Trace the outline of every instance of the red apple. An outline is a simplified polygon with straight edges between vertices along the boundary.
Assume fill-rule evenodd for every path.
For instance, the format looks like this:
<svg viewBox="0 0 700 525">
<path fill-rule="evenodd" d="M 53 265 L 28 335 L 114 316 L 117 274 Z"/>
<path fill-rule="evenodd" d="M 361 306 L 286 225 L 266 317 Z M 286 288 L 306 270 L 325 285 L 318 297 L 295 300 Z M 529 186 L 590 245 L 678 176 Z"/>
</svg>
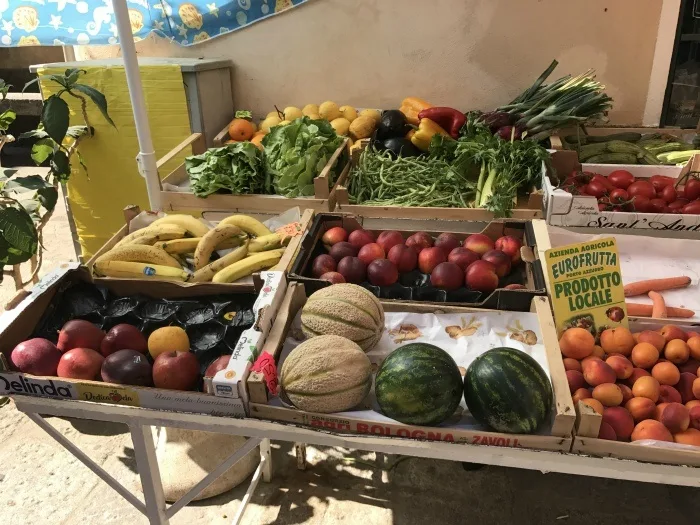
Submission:
<svg viewBox="0 0 700 525">
<path fill-rule="evenodd" d="M 412 235 L 406 240 L 405 244 L 406 246 L 414 248 L 419 255 L 424 248 L 429 248 L 433 246 L 433 240 L 431 236 L 426 232 L 421 231 Z"/>
<path fill-rule="evenodd" d="M 332 246 L 340 242 L 346 241 L 348 237 L 348 233 L 344 228 L 340 227 L 333 227 L 326 231 L 322 237 L 322 241 L 324 245 L 328 246 Z"/>
<path fill-rule="evenodd" d="M 366 278 L 366 264 L 357 257 L 344 257 L 338 264 L 337 270 L 344 278 L 346 282 L 357 284 L 364 282 Z"/>
<path fill-rule="evenodd" d="M 404 244 L 404 240 L 403 236 L 400 232 L 396 231 L 383 231 L 378 237 L 376 242 L 381 246 L 385 254 L 394 246 L 400 244 Z"/>
<path fill-rule="evenodd" d="M 450 262 L 442 262 L 434 268 L 430 276 L 431 284 L 437 288 L 449 291 L 455 290 L 461 287 L 464 281 L 464 271 L 457 264 Z"/>
<path fill-rule="evenodd" d="M 354 246 L 359 249 L 366 244 L 373 243 L 375 242 L 375 237 L 373 233 L 367 230 L 362 229 L 358 229 L 351 232 L 348 237 L 348 242 Z"/>
<path fill-rule="evenodd" d="M 483 234 L 472 234 L 465 239 L 463 246 L 480 255 L 481 256 L 490 250 L 494 249 L 494 244 L 493 240 L 489 237 Z"/>
<path fill-rule="evenodd" d="M 496 267 L 496 274 L 500 277 L 504 277 L 510 273 L 511 269 L 511 257 L 505 253 L 499 250 L 491 250 L 482 255 L 482 260 L 490 262 Z"/>
<path fill-rule="evenodd" d="M 361 247 L 357 256 L 360 260 L 366 264 L 369 264 L 373 261 L 377 259 L 385 259 L 385 252 L 381 246 L 377 243 L 371 243 L 365 245 Z"/>
<path fill-rule="evenodd" d="M 437 265 L 447 261 L 447 257 L 443 249 L 436 247 L 431 247 L 423 249 L 418 256 L 418 264 L 420 271 L 426 274 L 430 274 Z"/>
<path fill-rule="evenodd" d="M 335 259 L 331 255 L 327 254 L 321 254 L 314 259 L 312 266 L 312 276 L 317 278 L 325 273 L 335 271 L 337 265 Z"/>
<path fill-rule="evenodd" d="M 337 284 L 346 283 L 345 279 L 341 273 L 335 272 L 328 272 L 320 276 L 320 280 L 325 280 L 330 282 L 333 284 Z"/>
<path fill-rule="evenodd" d="M 41 338 L 33 338 L 20 343 L 10 352 L 10 362 L 13 368 L 21 372 L 39 376 L 55 376 L 57 372 L 57 367 L 60 361 L 61 353 L 51 341 Z"/>
<path fill-rule="evenodd" d="M 387 259 L 377 259 L 372 261 L 367 268 L 367 275 L 370 283 L 376 286 L 389 286 L 395 283 L 398 279 L 399 274 L 395 265 Z"/>
<path fill-rule="evenodd" d="M 136 327 L 129 324 L 124 323 L 113 326 L 108 332 L 103 339 L 99 350 L 102 355 L 106 357 L 117 351 L 124 349 L 129 349 L 138 351 L 143 353 L 147 353 L 147 340 L 140 330 Z"/>
<path fill-rule="evenodd" d="M 228 366 L 231 356 L 232 355 L 224 355 L 219 357 L 210 363 L 206 369 L 204 376 L 207 377 L 214 377 L 218 371 L 224 370 Z"/>
<path fill-rule="evenodd" d="M 466 248 L 462 247 L 457 247 L 450 252 L 448 256 L 448 261 L 457 264 L 464 272 L 470 264 L 476 261 L 480 258 L 478 254 Z"/>
<path fill-rule="evenodd" d="M 105 335 L 104 331 L 92 323 L 85 320 L 76 319 L 66 322 L 59 333 L 58 340 L 56 346 L 60 352 L 65 352 L 73 348 L 90 348 L 96 351 L 100 351 L 101 342 Z"/>
<path fill-rule="evenodd" d="M 359 251 L 357 247 L 345 241 L 336 243 L 329 249 L 329 254 L 337 263 L 343 258 L 347 256 L 357 256 L 358 252 Z"/>
<path fill-rule="evenodd" d="M 389 250 L 387 258 L 393 263 L 394 263 L 400 273 L 410 272 L 415 269 L 417 265 L 418 255 L 415 249 L 411 247 L 403 245 L 395 245 Z"/>
<path fill-rule="evenodd" d="M 491 262 L 480 260 L 471 264 L 466 271 L 466 283 L 469 288 L 485 293 L 489 293 L 495 290 L 498 286 L 499 279 L 496 273 L 496 268 Z"/>
<path fill-rule="evenodd" d="M 89 348 L 75 348 L 64 353 L 59 361 L 57 369 L 57 374 L 59 377 L 88 380 L 100 380 L 101 369 L 104 359 L 103 355 Z"/>
<path fill-rule="evenodd" d="M 518 239 L 512 236 L 503 236 L 495 241 L 494 246 L 496 250 L 499 250 L 505 253 L 511 257 L 511 262 L 513 266 L 519 263 L 521 259 L 520 250 L 522 246 L 522 242 Z"/>
<path fill-rule="evenodd" d="M 439 247 L 444 250 L 446 255 L 449 255 L 452 251 L 454 249 L 461 245 L 461 241 L 455 234 L 451 233 L 441 233 L 436 239 L 434 245 L 435 247 Z"/>
<path fill-rule="evenodd" d="M 153 376 L 153 383 L 156 388 L 160 388 L 176 390 L 192 390 L 198 382 L 200 366 L 196 357 L 192 352 L 172 351 L 160 353 L 154 361 L 152 372 Z"/>
</svg>

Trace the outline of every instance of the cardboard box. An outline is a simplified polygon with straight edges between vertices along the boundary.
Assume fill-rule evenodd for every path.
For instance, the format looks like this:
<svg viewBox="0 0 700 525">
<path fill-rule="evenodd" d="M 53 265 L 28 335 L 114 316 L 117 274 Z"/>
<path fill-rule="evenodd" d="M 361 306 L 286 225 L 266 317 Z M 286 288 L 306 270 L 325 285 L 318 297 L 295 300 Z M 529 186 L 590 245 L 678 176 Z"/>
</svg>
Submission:
<svg viewBox="0 0 700 525">
<path fill-rule="evenodd" d="M 583 131 L 579 131 L 575 128 L 569 128 L 561 130 L 550 137 L 551 148 L 555 150 L 564 150 L 563 138 L 570 135 L 576 135 L 578 131 L 581 135 L 603 136 L 620 133 L 638 133 L 643 135 L 657 133 L 663 133 L 676 136 L 680 138 L 685 134 L 693 133 L 693 130 L 678 128 L 664 128 L 642 127 L 586 127 Z"/>
<path fill-rule="evenodd" d="M 478 221 L 487 222 L 495 219 L 495 215 L 483 208 L 460 208 L 426 207 L 378 206 L 371 206 L 359 204 L 351 204 L 348 191 L 350 173 L 347 179 L 338 183 L 336 192 L 337 196 L 337 211 L 359 215 L 366 217 L 399 218 Z M 542 217 L 542 191 L 534 189 L 527 196 L 519 198 L 516 206 L 512 211 L 512 219 L 533 219 Z M 358 163 L 362 150 L 369 144 L 369 140 L 363 140 L 360 147 L 351 149 L 350 172 Z M 542 170 L 546 169 L 544 164 Z"/>
<path fill-rule="evenodd" d="M 406 237 L 418 231 L 426 231 L 435 237 L 443 232 L 453 232 L 459 239 L 464 239 L 471 233 L 483 233 L 495 240 L 504 235 L 511 235 L 522 240 L 521 257 L 524 262 L 512 270 L 511 277 L 514 282 L 525 284 L 527 290 L 507 290 L 501 287 L 484 298 L 479 292 L 468 291 L 464 289 L 450 294 L 437 290 L 432 295 L 428 294 L 416 298 L 421 291 L 416 287 L 398 287 L 380 288 L 367 285 L 369 289 L 383 300 L 409 300 L 514 311 L 530 311 L 533 296 L 546 294 L 544 277 L 540 263 L 535 257 L 536 248 L 532 226 L 532 221 L 505 219 L 494 220 L 488 223 L 459 221 L 432 221 L 417 219 L 398 219 L 391 221 L 352 215 L 332 213 L 321 213 L 316 215 L 307 235 L 302 240 L 299 253 L 290 271 L 290 279 L 304 284 L 309 295 L 330 283 L 309 276 L 314 257 L 327 251 L 322 245 L 321 238 L 325 232 L 332 227 L 341 226 L 350 231 L 362 228 L 377 232 L 382 230 L 393 229 L 400 231 Z"/>
<path fill-rule="evenodd" d="M 55 295 L 63 288 L 72 283 L 92 283 L 89 270 L 76 264 L 66 264 L 51 272 L 35 286 L 30 295 L 16 307 L 0 316 L 0 395 L 25 395 L 124 405 L 160 410 L 200 413 L 215 415 L 245 417 L 246 407 L 243 396 L 238 395 L 223 397 L 200 392 L 180 391 L 53 377 L 42 377 L 10 371 L 6 357 L 17 344 L 27 339 L 33 334 Z M 146 282 L 134 282 L 127 280 L 114 280 L 100 284 L 117 296 L 129 296 L 139 294 L 156 298 L 177 299 L 215 295 L 224 293 L 253 295 L 253 291 L 240 290 L 234 291 L 224 287 L 213 285 L 195 288 L 186 288 L 162 281 Z M 254 304 L 255 325 L 247 331 L 263 337 L 269 330 L 286 288 L 285 275 L 280 272 L 262 272 L 261 295 Z M 232 391 L 238 392 L 240 377 L 222 378 Z M 239 366 L 238 360 L 232 359 L 229 367 Z"/>
<path fill-rule="evenodd" d="M 200 212 L 204 210 L 217 211 L 229 211 L 233 213 L 265 213 L 274 215 L 293 207 L 297 207 L 319 211 L 331 211 L 335 208 L 337 187 L 345 182 L 349 171 L 349 143 L 346 138 L 336 150 L 326 166 L 314 180 L 315 193 L 313 197 L 304 197 L 288 198 L 277 195 L 236 195 L 216 193 L 203 198 L 197 197 L 188 189 L 184 191 L 178 189 L 189 181 L 184 162 L 161 180 L 161 199 L 162 209 L 167 212 L 173 211 Z M 157 162 L 159 168 L 178 155 L 188 146 L 192 146 L 192 154 L 198 154 L 206 151 L 200 134 L 194 134 Z M 331 170 L 338 162 L 340 167 L 335 182 L 331 185 L 329 181 Z"/>
<path fill-rule="evenodd" d="M 543 179 L 545 217 L 547 224 L 565 227 L 612 228 L 618 231 L 632 230 L 665 231 L 677 231 L 693 233 L 700 231 L 700 215 L 640 213 L 634 212 L 619 212 L 599 211 L 596 197 L 575 195 L 557 188 L 558 182 L 548 173 Z M 552 156 L 552 164 L 560 180 L 564 180 L 573 170 L 589 171 L 605 175 L 615 170 L 626 170 L 640 178 L 649 178 L 654 175 L 660 174 L 682 179 L 688 172 L 700 170 L 700 155 L 693 157 L 684 167 L 666 166 L 579 164 L 575 151 L 557 151 Z"/>
<path fill-rule="evenodd" d="M 489 431 L 476 426 L 454 425 L 444 424 L 437 427 L 423 427 L 404 424 L 381 416 L 380 420 L 366 419 L 355 415 L 350 411 L 339 414 L 322 414 L 306 412 L 280 404 L 277 398 L 271 396 L 260 373 L 251 374 L 247 382 L 250 399 L 250 417 L 281 421 L 313 427 L 332 432 L 375 434 L 383 436 L 457 442 L 486 445 L 568 451 L 571 443 L 571 434 L 575 418 L 573 406 L 562 362 L 548 300 L 542 296 L 532 299 L 532 310 L 536 315 L 554 392 L 552 425 L 545 434 L 529 435 L 512 435 Z M 307 297 L 302 284 L 290 283 L 285 297 L 263 349 L 279 361 L 283 345 L 296 314 L 305 304 Z M 396 303 L 382 302 L 386 312 L 404 312 L 435 313 L 435 306 L 412 303 Z M 480 314 L 485 311 L 468 308 L 445 306 L 440 308 L 440 313 Z"/>
</svg>

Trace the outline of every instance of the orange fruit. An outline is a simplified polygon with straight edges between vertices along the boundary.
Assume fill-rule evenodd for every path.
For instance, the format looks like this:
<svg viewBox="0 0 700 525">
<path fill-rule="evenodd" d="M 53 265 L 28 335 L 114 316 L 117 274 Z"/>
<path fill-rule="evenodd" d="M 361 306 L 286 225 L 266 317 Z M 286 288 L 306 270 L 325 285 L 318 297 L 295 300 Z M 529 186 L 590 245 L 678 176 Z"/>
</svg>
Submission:
<svg viewBox="0 0 700 525">
<path fill-rule="evenodd" d="M 250 140 L 255 132 L 255 128 L 252 122 L 244 119 L 234 119 L 229 125 L 228 131 L 231 139 L 239 141 L 245 141 Z"/>
<path fill-rule="evenodd" d="M 263 150 L 262 140 L 265 136 L 265 133 L 256 133 L 250 140 L 251 143 L 255 145 L 258 149 Z"/>
</svg>

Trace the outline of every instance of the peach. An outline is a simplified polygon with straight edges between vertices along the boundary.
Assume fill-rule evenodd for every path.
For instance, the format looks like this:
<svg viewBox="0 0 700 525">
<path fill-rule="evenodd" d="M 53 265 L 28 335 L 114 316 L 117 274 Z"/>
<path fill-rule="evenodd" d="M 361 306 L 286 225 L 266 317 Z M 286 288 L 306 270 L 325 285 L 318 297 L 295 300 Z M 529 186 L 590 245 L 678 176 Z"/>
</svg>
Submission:
<svg viewBox="0 0 700 525">
<path fill-rule="evenodd" d="M 565 372 L 569 384 L 570 390 L 572 394 L 581 388 L 585 388 L 586 384 L 584 377 L 582 373 L 574 370 L 569 370 Z"/>
<path fill-rule="evenodd" d="M 320 280 L 325 280 L 330 282 L 333 284 L 337 284 L 346 283 L 345 279 L 341 273 L 335 272 L 327 272 L 320 276 Z"/>
<path fill-rule="evenodd" d="M 636 397 L 629 400 L 624 406 L 631 414 L 635 422 L 639 422 L 643 420 L 652 418 L 654 414 L 656 405 L 648 398 L 640 397 Z"/>
<path fill-rule="evenodd" d="M 590 407 L 599 414 L 602 415 L 604 411 L 604 407 L 602 403 L 596 399 L 592 398 L 586 398 L 582 400 L 582 402 Z"/>
<path fill-rule="evenodd" d="M 639 343 L 632 348 L 631 359 L 637 368 L 650 368 L 659 360 L 659 351 L 651 343 Z"/>
<path fill-rule="evenodd" d="M 666 427 L 658 421 L 652 419 L 648 419 L 640 422 L 635 426 L 631 435 L 631 441 L 649 440 L 653 440 L 669 442 L 673 442 L 673 437 Z"/>
<path fill-rule="evenodd" d="M 376 286 L 389 286 L 393 284 L 398 280 L 399 274 L 395 265 L 390 261 L 386 259 L 375 259 L 367 267 L 367 277 L 370 283 Z"/>
<path fill-rule="evenodd" d="M 673 339 L 666 344 L 664 351 L 664 358 L 677 365 L 685 363 L 689 358 L 690 354 L 690 350 L 687 344 L 682 339 Z"/>
<path fill-rule="evenodd" d="M 664 403 L 666 402 L 657 404 L 655 409 L 653 419 L 660 421 L 661 419 L 662 414 L 664 410 L 670 403 Z"/>
<path fill-rule="evenodd" d="M 660 333 L 653 331 L 649 330 L 645 330 L 638 334 L 638 342 L 640 343 L 644 342 L 652 344 L 660 352 L 662 351 L 666 343 L 666 339 Z"/>
<path fill-rule="evenodd" d="M 626 385 L 619 383 L 617 385 L 620 389 L 623 395 L 623 399 L 621 403 L 623 407 L 630 399 L 634 398 L 631 388 Z"/>
<path fill-rule="evenodd" d="M 465 279 L 467 286 L 471 289 L 486 293 L 491 293 L 498 287 L 499 279 L 496 273 L 496 268 L 491 262 L 480 260 L 471 264 L 467 269 L 465 273 Z"/>
<path fill-rule="evenodd" d="M 679 403 L 669 403 L 662 411 L 660 420 L 668 429 L 672 433 L 682 432 L 688 428 L 690 423 L 690 419 L 689 410 L 683 405 Z"/>
<path fill-rule="evenodd" d="M 700 366 L 700 361 L 692 357 L 684 363 L 678 366 L 679 370 L 681 373 L 685 372 L 689 372 L 697 375 L 697 371 Z"/>
<path fill-rule="evenodd" d="M 340 242 L 345 242 L 348 237 L 348 233 L 344 228 L 340 227 L 334 227 L 329 229 L 323 234 L 322 239 L 322 243 L 327 246 L 332 246 Z"/>
<path fill-rule="evenodd" d="M 362 229 L 358 229 L 351 232 L 348 237 L 348 242 L 354 246 L 358 249 L 367 244 L 374 243 L 375 241 L 375 237 L 373 233 L 367 230 Z"/>
<path fill-rule="evenodd" d="M 632 387 L 637 380 L 641 377 L 652 375 L 645 370 L 640 368 L 634 368 L 629 378 L 624 381 L 628 386 Z"/>
<path fill-rule="evenodd" d="M 375 260 L 385 258 L 385 252 L 381 246 L 377 243 L 370 243 L 361 247 L 358 253 L 357 257 L 363 262 L 368 265 Z"/>
<path fill-rule="evenodd" d="M 433 270 L 430 276 L 430 283 L 437 288 L 448 291 L 452 291 L 461 287 L 464 283 L 464 278 L 465 274 L 459 266 L 453 263 L 448 262 L 444 262 L 437 265 Z"/>
<path fill-rule="evenodd" d="M 630 356 L 635 345 L 635 343 L 631 333 L 626 327 L 617 327 L 604 330 L 600 336 L 600 344 L 604 351 L 609 354 L 621 354 L 624 356 Z"/>
<path fill-rule="evenodd" d="M 659 362 L 653 366 L 651 372 L 652 376 L 662 385 L 674 386 L 680 379 L 680 373 L 677 367 L 671 362 L 667 361 L 665 362 Z"/>
<path fill-rule="evenodd" d="M 660 386 L 657 380 L 650 376 L 645 376 L 640 378 L 633 384 L 632 390 L 635 397 L 645 397 L 656 403 L 658 399 L 660 391 Z"/>
<path fill-rule="evenodd" d="M 520 250 L 521 252 L 522 242 L 518 239 L 512 236 L 503 236 L 496 240 L 494 244 L 495 249 L 502 251 L 511 257 L 512 265 L 515 265 L 519 263 L 521 259 Z"/>
<path fill-rule="evenodd" d="M 680 394 L 674 387 L 667 385 L 660 385 L 659 396 L 658 402 L 668 403 L 675 402 L 681 403 L 682 399 Z"/>
<path fill-rule="evenodd" d="M 582 371 L 582 367 L 580 362 L 578 360 L 570 358 L 564 358 L 563 361 L 565 370 L 573 370 Z"/>
<path fill-rule="evenodd" d="M 343 241 L 335 244 L 331 247 L 329 251 L 329 255 L 337 262 L 348 256 L 354 257 L 358 255 L 358 248 L 348 242 Z"/>
<path fill-rule="evenodd" d="M 472 250 L 481 256 L 487 252 L 494 249 L 494 242 L 491 238 L 486 235 L 482 234 L 472 234 L 467 237 L 464 241 L 463 246 L 468 249 Z"/>
<path fill-rule="evenodd" d="M 680 374 L 680 378 L 678 383 L 675 386 L 681 396 L 683 404 L 696 398 L 693 393 L 693 386 L 694 382 L 697 377 L 695 374 L 685 372 Z"/>
<path fill-rule="evenodd" d="M 617 436 L 612 426 L 605 422 L 601 422 L 601 424 L 598 435 L 598 439 L 603 439 L 607 440 L 616 441 L 617 440 Z"/>
<path fill-rule="evenodd" d="M 405 245 L 408 247 L 413 247 L 419 255 L 423 249 L 433 247 L 433 239 L 427 232 L 421 231 L 412 235 L 406 240 Z"/>
<path fill-rule="evenodd" d="M 581 401 L 585 399 L 589 399 L 591 395 L 591 391 L 589 389 L 585 388 L 579 388 L 571 395 L 575 405 L 578 401 Z"/>
<path fill-rule="evenodd" d="M 509 274 L 511 270 L 511 257 L 500 250 L 491 250 L 482 255 L 482 260 L 490 262 L 495 266 L 498 277 L 501 278 Z"/>
<path fill-rule="evenodd" d="M 683 341 L 687 341 L 688 337 L 684 331 L 678 327 L 674 325 L 665 325 L 658 331 L 665 338 L 666 342 L 668 342 L 674 339 L 682 339 Z"/>
<path fill-rule="evenodd" d="M 674 441 L 677 443 L 696 446 L 700 446 L 700 430 L 693 428 L 689 428 L 684 431 L 680 432 L 674 434 Z"/>
<path fill-rule="evenodd" d="M 397 231 L 383 231 L 378 235 L 376 242 L 382 249 L 385 254 L 389 252 L 392 247 L 399 244 L 403 245 L 405 241 L 402 234 Z M 460 243 L 457 241 L 457 245 Z"/>
<path fill-rule="evenodd" d="M 417 266 L 418 254 L 414 248 L 403 245 L 394 245 L 389 251 L 387 255 L 388 260 L 395 264 L 399 272 L 402 273 L 413 271 Z"/>
<path fill-rule="evenodd" d="M 696 360 L 700 360 L 700 337 L 695 336 L 688 339 L 687 344 L 689 351 L 691 357 Z"/>
<path fill-rule="evenodd" d="M 448 256 L 448 261 L 456 264 L 465 271 L 472 263 L 480 259 L 479 255 L 466 248 L 462 247 L 457 247 L 452 250 Z"/>
<path fill-rule="evenodd" d="M 697 406 L 700 406 L 700 400 L 695 399 L 685 403 L 685 406 L 690 410 Z"/>
<path fill-rule="evenodd" d="M 331 255 L 325 254 L 321 254 L 314 259 L 312 266 L 312 276 L 317 278 L 326 273 L 336 271 L 336 262 Z"/>
<path fill-rule="evenodd" d="M 689 409 L 690 427 L 692 428 L 700 430 L 700 406 L 696 405 L 691 407 L 685 406 Z"/>
<path fill-rule="evenodd" d="M 595 387 L 592 393 L 592 397 L 607 407 L 619 406 L 623 400 L 623 394 L 619 386 L 613 383 L 604 383 L 606 384 L 601 384 Z"/>
<path fill-rule="evenodd" d="M 592 355 L 597 357 L 601 359 L 605 359 L 605 352 L 602 347 L 598 345 L 594 345 Z"/>
<path fill-rule="evenodd" d="M 337 271 L 342 275 L 346 282 L 357 284 L 362 283 L 366 278 L 367 265 L 357 257 L 346 256 L 338 264 Z"/>
<path fill-rule="evenodd" d="M 606 383 L 615 383 L 617 377 L 614 370 L 606 363 L 601 360 L 589 360 L 582 364 L 583 375 L 587 383 L 593 387 Z"/>
<path fill-rule="evenodd" d="M 625 379 L 629 378 L 632 374 L 634 367 L 632 363 L 623 355 L 616 354 L 611 356 L 607 358 L 605 362 L 613 369 L 618 379 Z"/>
<path fill-rule="evenodd" d="M 444 252 L 447 257 L 453 250 L 461 245 L 461 241 L 455 234 L 451 233 L 442 233 L 435 239 L 434 246 L 441 248 Z"/>
<path fill-rule="evenodd" d="M 418 266 L 421 272 L 429 275 L 437 265 L 447 261 L 447 256 L 441 248 L 435 247 L 430 247 L 422 250 L 418 256 Z"/>
<path fill-rule="evenodd" d="M 580 360 L 592 354 L 595 344 L 595 340 L 592 335 L 588 330 L 581 328 L 568 328 L 562 335 L 559 341 L 560 350 L 564 356 Z"/>
<path fill-rule="evenodd" d="M 693 381 L 691 388 L 693 394 L 696 399 L 700 399 L 700 378 L 697 378 L 693 380 Z"/>
<path fill-rule="evenodd" d="M 605 408 L 603 415 L 603 422 L 607 423 L 612 427 L 616 434 L 618 440 L 627 441 L 635 428 L 634 421 L 630 413 L 624 408 L 617 406 Z"/>
</svg>

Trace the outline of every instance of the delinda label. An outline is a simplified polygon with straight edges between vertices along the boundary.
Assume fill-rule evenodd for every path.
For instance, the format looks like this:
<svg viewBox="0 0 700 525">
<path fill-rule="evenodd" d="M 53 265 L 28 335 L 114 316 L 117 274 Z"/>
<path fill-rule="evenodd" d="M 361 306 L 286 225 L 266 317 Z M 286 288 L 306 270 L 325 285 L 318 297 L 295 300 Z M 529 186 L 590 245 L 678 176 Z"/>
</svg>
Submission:
<svg viewBox="0 0 700 525">
<path fill-rule="evenodd" d="M 26 377 L 20 374 L 0 374 L 0 392 L 7 394 L 21 394 L 59 398 L 77 399 L 77 395 L 72 385 L 66 382 Z"/>
</svg>

